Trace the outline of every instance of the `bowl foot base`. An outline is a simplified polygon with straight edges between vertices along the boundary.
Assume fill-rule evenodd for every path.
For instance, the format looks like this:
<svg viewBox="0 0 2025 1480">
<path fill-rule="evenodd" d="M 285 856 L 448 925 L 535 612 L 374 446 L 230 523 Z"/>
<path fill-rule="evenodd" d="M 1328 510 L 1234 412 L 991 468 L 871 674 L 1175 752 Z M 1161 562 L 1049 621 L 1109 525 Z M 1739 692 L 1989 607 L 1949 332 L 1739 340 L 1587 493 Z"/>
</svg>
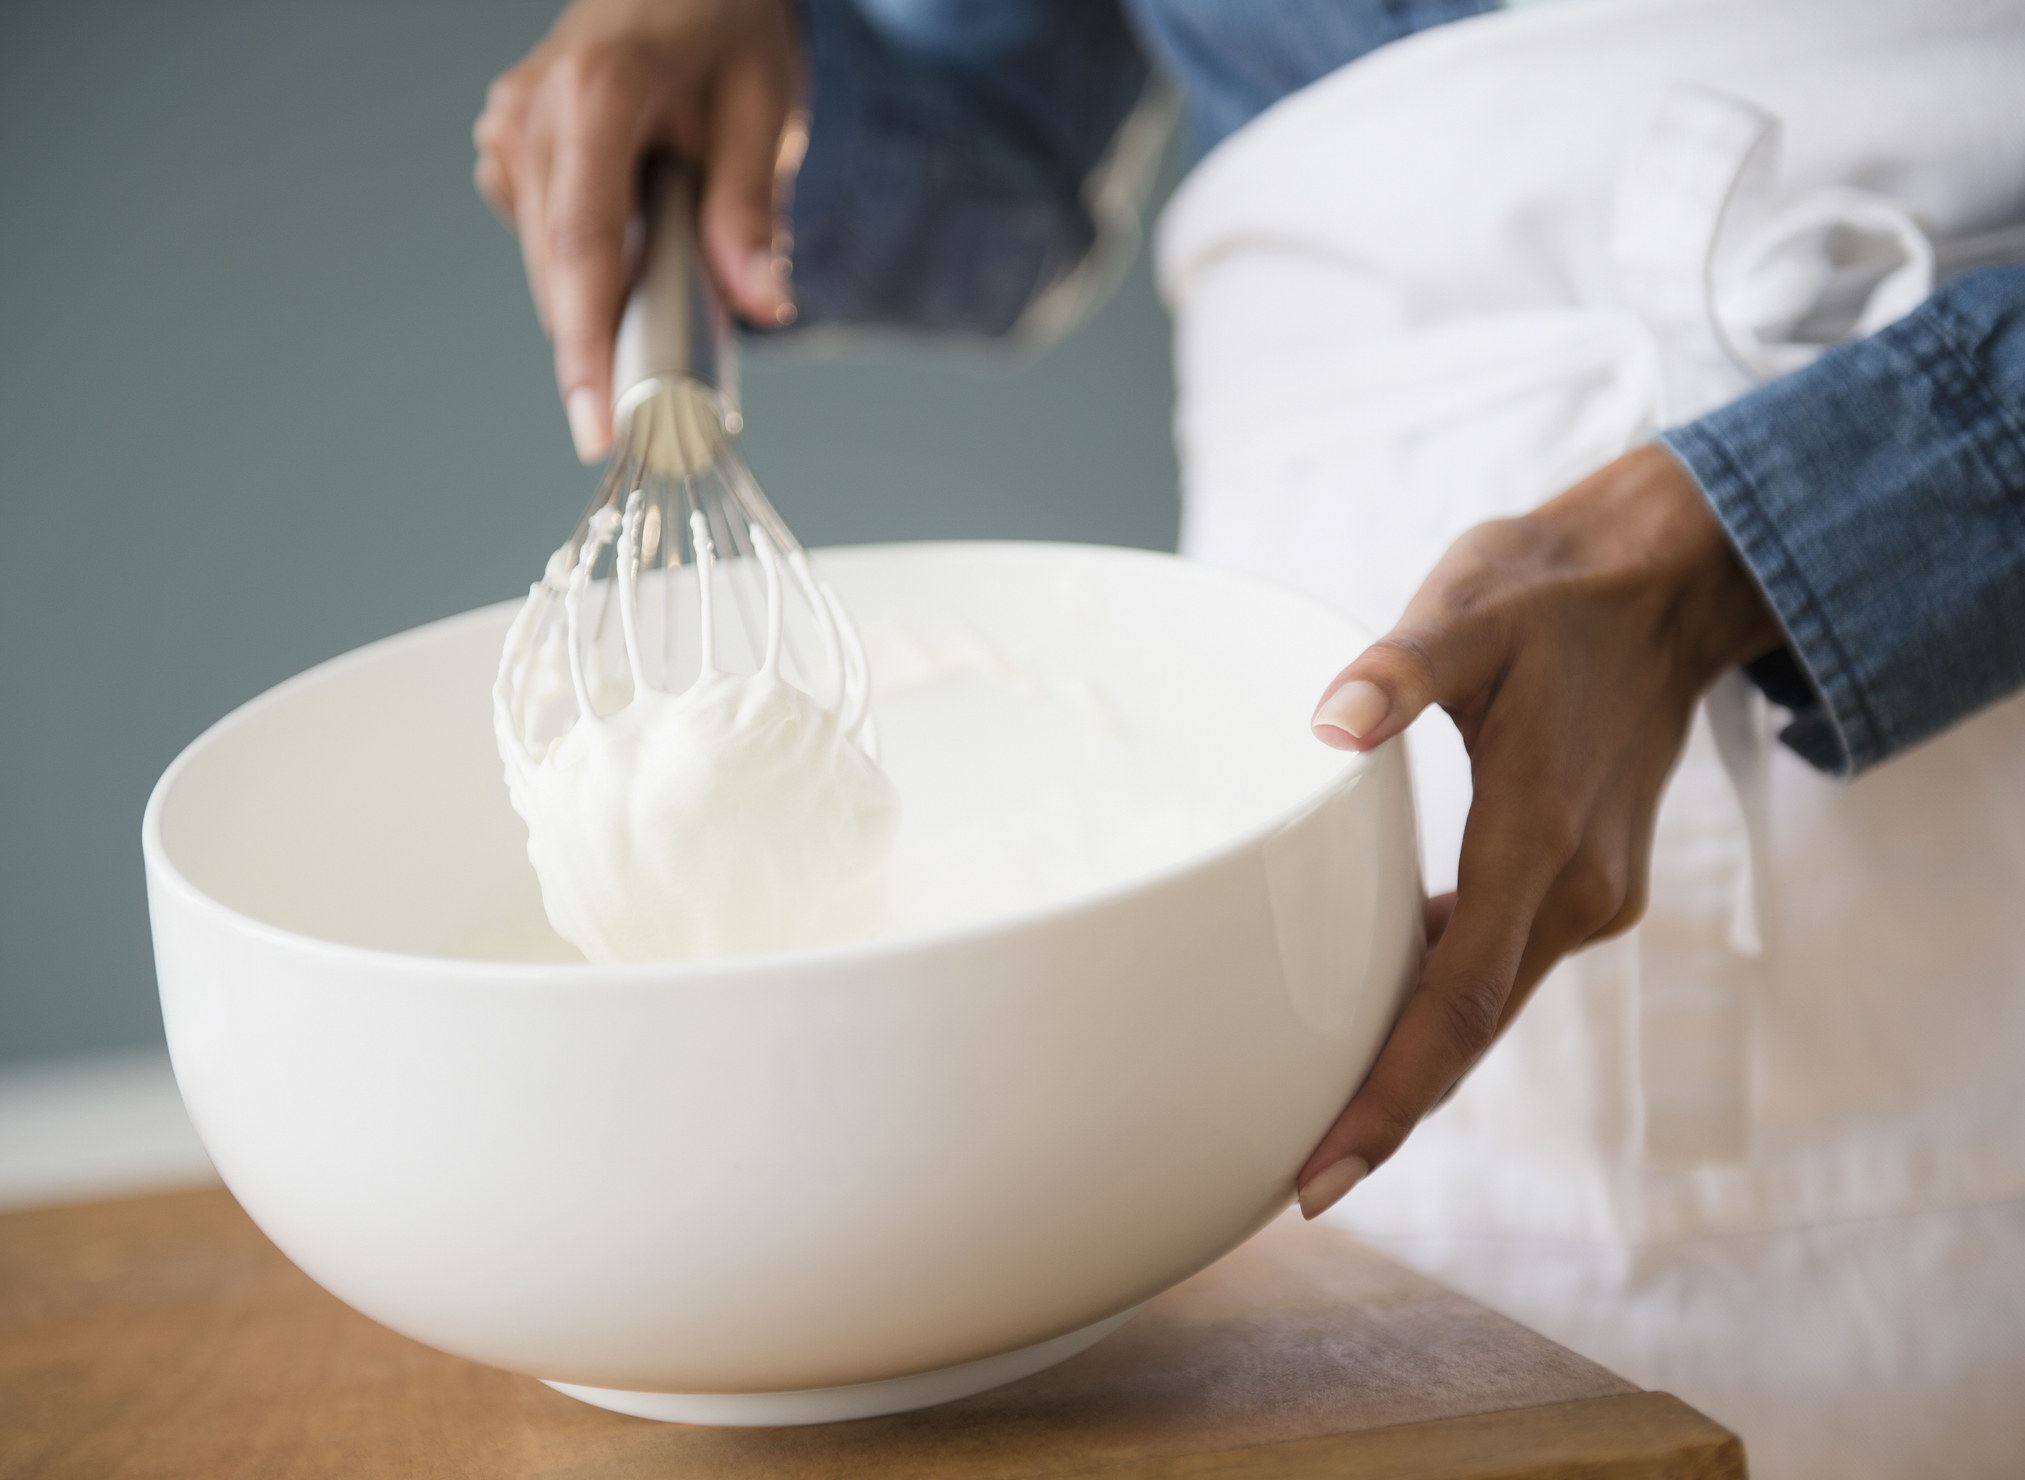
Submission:
<svg viewBox="0 0 2025 1480">
<path fill-rule="evenodd" d="M 856 1419 L 912 1410 L 958 1399 L 1023 1378 L 1080 1353 L 1127 1322 L 1140 1308 L 1136 1306 L 1120 1314 L 1032 1346 L 949 1367 L 874 1382 L 804 1390 L 749 1393 L 676 1393 L 615 1390 L 551 1381 L 545 1383 L 560 1393 L 608 1410 L 653 1420 L 715 1426 L 788 1426 Z"/>
</svg>

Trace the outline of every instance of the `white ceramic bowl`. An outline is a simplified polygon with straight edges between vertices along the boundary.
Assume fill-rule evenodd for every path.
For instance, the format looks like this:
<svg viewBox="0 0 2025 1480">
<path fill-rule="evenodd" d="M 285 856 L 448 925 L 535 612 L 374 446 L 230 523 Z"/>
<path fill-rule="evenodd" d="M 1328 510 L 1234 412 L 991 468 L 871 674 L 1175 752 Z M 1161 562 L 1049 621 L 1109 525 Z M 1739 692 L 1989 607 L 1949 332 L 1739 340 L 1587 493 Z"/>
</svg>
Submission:
<svg viewBox="0 0 2025 1480">
<path fill-rule="evenodd" d="M 222 1178 L 260 1226 L 314 1279 L 369 1316 L 430 1345 L 534 1376 L 618 1410 L 703 1422 L 791 1423 L 898 1410 L 993 1386 L 1072 1354 L 1250 1235 L 1289 1203 L 1294 1174 L 1368 1067 L 1421 954 L 1417 855 L 1405 755 L 1397 741 L 1366 758 L 1325 751 L 1305 733 L 1317 686 L 1365 641 L 1346 621 L 1303 599 L 1167 556 L 1075 546 L 944 544 L 824 551 L 819 563 L 864 624 L 924 605 L 1041 660 L 1082 668 L 1201 740 L 1200 777 L 1252 822 L 1215 849 L 1097 894 L 957 931 L 743 960 L 621 966 L 459 958 L 459 946 L 540 910 L 489 732 L 489 690 L 511 603 L 445 620 L 333 660 L 247 704 L 192 743 L 158 783 L 144 819 L 144 847 L 161 996 L 177 1078 Z"/>
</svg>

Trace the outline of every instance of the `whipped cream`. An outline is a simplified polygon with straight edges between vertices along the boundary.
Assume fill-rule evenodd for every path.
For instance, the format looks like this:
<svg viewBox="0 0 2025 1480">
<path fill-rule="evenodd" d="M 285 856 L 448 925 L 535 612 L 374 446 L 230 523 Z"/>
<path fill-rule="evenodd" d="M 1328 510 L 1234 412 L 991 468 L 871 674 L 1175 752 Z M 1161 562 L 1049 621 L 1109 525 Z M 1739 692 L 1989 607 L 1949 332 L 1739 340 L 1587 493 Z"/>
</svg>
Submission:
<svg viewBox="0 0 2025 1480">
<path fill-rule="evenodd" d="M 905 802 L 891 869 L 882 934 L 914 934 L 961 927 L 1089 895 L 1217 846 L 1243 827 L 1244 811 L 1222 803 L 1176 757 L 1192 748 L 1163 733 L 1159 720 L 1088 674 L 1010 656 L 1003 646 L 961 619 L 929 608 L 900 618 L 883 617 L 865 628 L 884 767 Z"/>
<path fill-rule="evenodd" d="M 495 732 L 513 806 L 528 826 L 528 851 L 552 928 L 595 963 L 774 952 L 872 935 L 886 922 L 887 874 L 899 819 L 898 797 L 872 755 L 871 731 L 840 677 L 838 696 L 827 705 L 782 675 L 782 561 L 762 530 L 750 531 L 766 579 L 768 631 L 757 673 L 722 672 L 713 662 L 712 552 L 702 515 L 692 516 L 702 661 L 694 680 L 677 694 L 650 683 L 641 660 L 638 612 L 638 495 L 623 518 L 607 508 L 594 521 L 580 551 L 559 550 L 507 637 L 495 694 Z M 616 575 L 629 683 L 603 678 L 587 665 L 584 603 L 594 556 L 619 538 Z M 834 605 L 797 557 L 791 572 L 821 620 L 833 620 Z M 552 620 L 559 596 L 566 620 Z"/>
</svg>

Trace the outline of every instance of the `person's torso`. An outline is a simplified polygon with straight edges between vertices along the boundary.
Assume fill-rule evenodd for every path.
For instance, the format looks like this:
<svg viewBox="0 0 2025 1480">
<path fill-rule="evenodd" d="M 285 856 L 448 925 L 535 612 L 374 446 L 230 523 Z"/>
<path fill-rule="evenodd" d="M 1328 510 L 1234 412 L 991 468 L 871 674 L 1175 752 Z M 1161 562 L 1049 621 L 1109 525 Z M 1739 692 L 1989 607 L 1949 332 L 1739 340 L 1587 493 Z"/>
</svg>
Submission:
<svg viewBox="0 0 2025 1480">
<path fill-rule="evenodd" d="M 1728 400 L 1824 348 L 1756 329 L 1744 311 L 1790 291 L 1841 293 L 1837 255 L 1879 254 L 1867 291 L 1911 306 L 1955 243 L 2016 218 L 2025 171 L 2025 124 L 2015 80 L 2025 66 L 2025 14 L 1979 0 L 1589 0 L 1440 27 L 1356 61 L 1273 106 L 1218 146 L 1183 186 L 1161 227 L 1161 280 L 1176 312 L 1187 553 L 1305 588 L 1382 631 L 1447 544 L 1472 523 L 1524 510 L 1660 429 Z M 2013 901 L 2025 843 L 2025 699 L 2002 705 L 1852 787 L 1829 781 L 1774 745 L 1764 702 L 1732 677 L 1704 711 L 1661 813 L 1648 918 L 1632 935 L 1579 956 L 1554 975 L 1451 1105 L 1345 1207 L 1368 1229 L 1653 1239 L 2025 1197 L 2025 915 Z M 1415 739 L 1434 884 L 1450 876 L 1470 786 L 1459 744 L 1424 726 Z M 1737 247 L 1791 230 L 1795 246 L 1755 277 L 1738 266 Z"/>
</svg>

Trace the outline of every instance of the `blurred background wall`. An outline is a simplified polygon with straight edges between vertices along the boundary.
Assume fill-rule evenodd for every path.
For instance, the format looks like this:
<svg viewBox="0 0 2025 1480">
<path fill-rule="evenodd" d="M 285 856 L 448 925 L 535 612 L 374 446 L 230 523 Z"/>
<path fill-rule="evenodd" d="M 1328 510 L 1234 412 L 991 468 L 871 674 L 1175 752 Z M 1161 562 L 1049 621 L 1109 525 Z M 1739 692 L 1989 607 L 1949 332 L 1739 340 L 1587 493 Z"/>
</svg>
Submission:
<svg viewBox="0 0 2025 1480">
<path fill-rule="evenodd" d="M 151 783 L 184 744 L 232 707 L 314 662 L 417 623 L 521 593 L 579 511 L 595 477 L 574 463 L 513 243 L 472 191 L 469 131 L 487 82 L 547 29 L 554 0 L 407 0 L 327 5 L 260 0 L 180 0 L 173 4 L 67 2 L 0 6 L 0 493 L 7 521 L 0 598 L 0 1064 L 133 1047 L 160 1039 L 137 835 Z M 1177 521 L 1166 323 L 1141 256 L 1113 297 L 1076 333 L 1039 356 L 1014 361 L 942 346 L 853 346 L 816 359 L 770 347 L 747 358 L 748 456 L 806 544 L 975 535 L 1173 546 Z"/>
</svg>

